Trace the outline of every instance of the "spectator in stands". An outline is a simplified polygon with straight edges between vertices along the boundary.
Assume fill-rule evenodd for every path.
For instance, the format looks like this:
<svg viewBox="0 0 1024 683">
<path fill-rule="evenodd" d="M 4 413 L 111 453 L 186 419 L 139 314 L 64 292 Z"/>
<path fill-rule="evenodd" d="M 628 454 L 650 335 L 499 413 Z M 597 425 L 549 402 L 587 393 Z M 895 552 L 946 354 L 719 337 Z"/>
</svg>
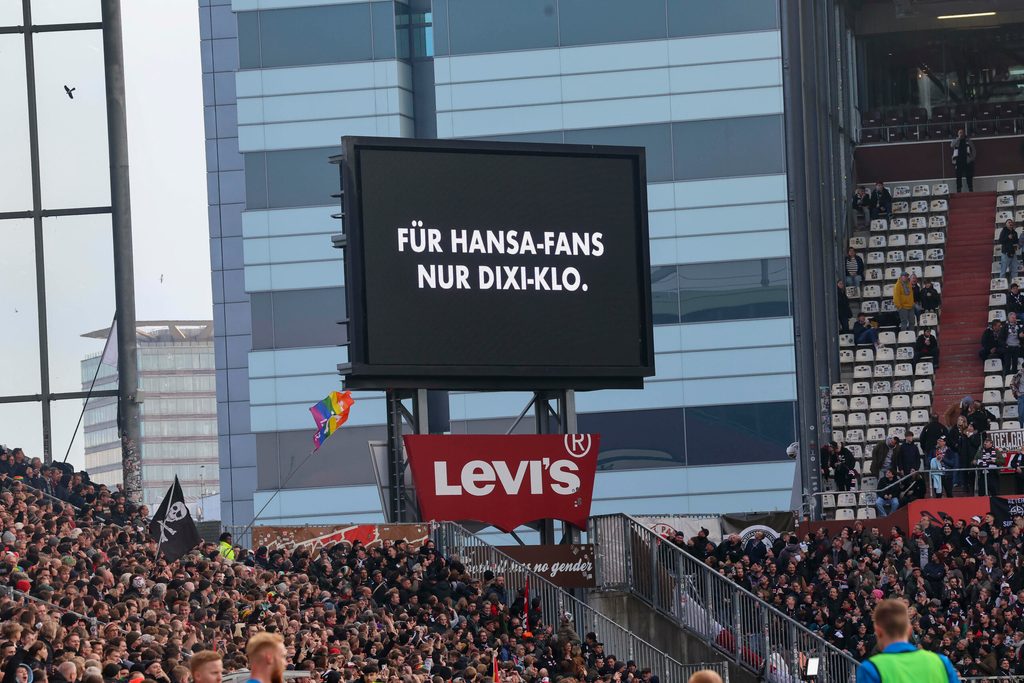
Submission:
<svg viewBox="0 0 1024 683">
<path fill-rule="evenodd" d="M 1009 387 L 1013 396 L 1017 400 L 1018 414 L 1018 421 L 1024 422 L 1024 363 L 1022 366 L 1014 375 Z"/>
<path fill-rule="evenodd" d="M 891 216 L 893 198 L 891 194 L 882 181 L 876 181 L 875 187 L 870 196 L 871 208 L 870 214 L 872 219 L 882 218 L 887 219 Z"/>
<path fill-rule="evenodd" d="M 991 436 L 986 436 L 983 441 L 983 445 L 976 461 L 976 466 L 987 470 L 981 476 L 979 483 L 979 495 L 995 495 L 999 493 L 998 486 L 998 473 L 1004 457 L 999 452 L 993 445 Z"/>
<path fill-rule="evenodd" d="M 877 477 L 881 477 L 883 473 L 897 467 L 896 450 L 899 444 L 899 439 L 895 436 L 889 436 L 877 444 L 872 451 L 870 470 L 872 476 Z"/>
<path fill-rule="evenodd" d="M 925 498 L 927 494 L 927 488 L 925 480 L 920 470 L 911 470 L 909 473 L 909 478 L 903 480 L 902 485 L 902 491 L 899 497 L 902 505 L 906 505 L 913 501 Z"/>
<path fill-rule="evenodd" d="M 920 470 L 922 465 L 922 455 L 918 446 L 914 441 L 914 435 L 909 429 L 905 433 L 903 442 L 898 445 L 897 454 L 898 471 L 901 476 L 907 475 L 914 471 Z"/>
<path fill-rule="evenodd" d="M 944 497 L 952 497 L 953 491 L 953 473 L 944 471 L 957 468 L 957 453 L 946 446 L 946 437 L 939 437 L 935 448 L 931 455 L 929 466 L 931 473 L 931 482 L 934 496 L 938 498 Z"/>
<path fill-rule="evenodd" d="M 920 435 L 920 442 L 922 454 L 929 457 L 936 446 L 938 438 L 947 436 L 947 429 L 940 421 L 937 413 L 930 413 L 929 417 L 929 421 L 923 429 Z"/>
<path fill-rule="evenodd" d="M 932 281 L 925 281 L 920 293 L 920 306 L 923 311 L 937 311 L 941 306 L 941 294 L 936 290 Z"/>
<path fill-rule="evenodd" d="M 1002 359 L 1005 347 L 1003 326 L 1002 321 L 996 319 L 991 322 L 983 333 L 981 340 L 981 348 L 978 354 L 980 359 L 983 361 L 993 358 L 997 358 Z"/>
<path fill-rule="evenodd" d="M 873 627 L 879 653 L 862 662 L 856 672 L 857 683 L 913 683 L 926 680 L 932 683 L 959 683 L 959 677 L 948 657 L 918 648 L 909 641 L 914 631 L 911 614 L 904 601 L 891 599 L 878 602 L 872 614 Z"/>
<path fill-rule="evenodd" d="M 1014 282 L 1010 284 L 1009 291 L 1006 296 L 1006 306 L 1005 310 L 1006 314 L 1015 313 L 1019 317 L 1021 313 L 1024 313 L 1024 293 L 1021 292 L 1019 284 Z"/>
<path fill-rule="evenodd" d="M 1003 372 L 1007 375 L 1014 375 L 1017 370 L 1017 362 L 1021 356 L 1021 350 L 1024 343 L 1024 323 L 1019 322 L 1016 315 L 1012 313 L 1007 316 L 1006 325 L 1002 327 L 1001 339 L 1003 350 Z"/>
<path fill-rule="evenodd" d="M 863 280 L 865 269 L 864 261 L 856 252 L 855 248 L 849 247 L 845 261 L 845 283 L 847 287 L 854 287 L 859 288 Z"/>
<path fill-rule="evenodd" d="M 221 557 L 228 560 L 235 560 L 235 549 L 232 543 L 232 534 L 228 532 L 223 532 L 219 538 L 218 551 Z"/>
<path fill-rule="evenodd" d="M 972 401 L 967 408 L 965 415 L 967 422 L 974 426 L 976 432 L 983 433 L 989 431 L 992 421 L 996 419 L 994 415 L 989 411 L 978 401 Z"/>
<path fill-rule="evenodd" d="M 870 224 L 872 204 L 871 197 L 863 187 L 857 187 L 854 195 L 851 204 L 855 217 L 862 222 L 863 226 L 866 227 Z"/>
<path fill-rule="evenodd" d="M 849 320 L 853 317 L 851 307 L 843 280 L 837 280 L 837 305 L 840 328 L 840 332 L 844 333 L 849 332 Z"/>
<path fill-rule="evenodd" d="M 900 507 L 899 494 L 901 491 L 901 484 L 897 479 L 894 471 L 891 469 L 886 471 L 877 484 L 876 495 L 876 506 L 879 516 L 885 516 L 894 512 Z"/>
<path fill-rule="evenodd" d="M 909 273 L 904 271 L 894 285 L 893 303 L 899 317 L 899 330 L 912 330 L 915 324 L 914 311 L 914 296 Z"/>
<path fill-rule="evenodd" d="M 836 453 L 834 473 L 837 491 L 850 491 L 852 482 L 854 474 L 854 458 L 851 452 L 845 448 L 840 448 Z"/>
<path fill-rule="evenodd" d="M 917 338 L 914 349 L 915 353 L 914 357 L 915 371 L 918 363 L 927 358 L 931 359 L 935 370 L 939 369 L 939 347 L 937 339 L 932 333 L 931 328 L 924 328 L 921 333 Z"/>
<path fill-rule="evenodd" d="M 1019 267 L 1017 256 L 1019 252 L 1019 237 L 1013 219 L 1008 219 L 1000 232 L 999 243 L 1001 255 L 1000 260 L 1000 277 L 1012 279 L 1017 276 Z"/>
<path fill-rule="evenodd" d="M 913 308 L 915 317 L 919 316 L 922 310 L 921 299 L 921 295 L 922 289 L 916 274 L 911 274 L 909 279 L 913 295 L 914 304 Z"/>
<path fill-rule="evenodd" d="M 973 183 L 976 154 L 975 146 L 966 134 L 965 130 L 961 128 L 957 131 L 957 136 L 951 143 L 952 162 L 955 168 L 956 180 L 956 191 L 961 193 L 962 183 L 966 177 L 967 190 L 973 192 Z"/>
<path fill-rule="evenodd" d="M 876 349 L 878 346 L 879 334 L 877 328 L 873 323 L 869 322 L 865 313 L 859 312 L 853 329 L 854 340 L 856 344 L 872 344 Z"/>
</svg>

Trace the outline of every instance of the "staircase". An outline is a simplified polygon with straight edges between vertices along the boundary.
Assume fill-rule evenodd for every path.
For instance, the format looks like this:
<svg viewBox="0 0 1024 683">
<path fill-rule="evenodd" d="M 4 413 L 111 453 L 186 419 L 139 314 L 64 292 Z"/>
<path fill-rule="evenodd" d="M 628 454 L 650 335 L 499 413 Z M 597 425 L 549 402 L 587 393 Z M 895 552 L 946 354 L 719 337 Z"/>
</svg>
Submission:
<svg viewBox="0 0 1024 683">
<path fill-rule="evenodd" d="M 988 299 L 991 273 L 994 224 L 995 192 L 954 194 L 950 199 L 949 223 L 945 252 L 940 333 L 941 368 L 936 372 L 932 411 L 940 415 L 950 406 L 968 395 L 980 399 L 984 384 L 983 367 L 977 356 L 981 335 L 987 324 Z"/>
</svg>

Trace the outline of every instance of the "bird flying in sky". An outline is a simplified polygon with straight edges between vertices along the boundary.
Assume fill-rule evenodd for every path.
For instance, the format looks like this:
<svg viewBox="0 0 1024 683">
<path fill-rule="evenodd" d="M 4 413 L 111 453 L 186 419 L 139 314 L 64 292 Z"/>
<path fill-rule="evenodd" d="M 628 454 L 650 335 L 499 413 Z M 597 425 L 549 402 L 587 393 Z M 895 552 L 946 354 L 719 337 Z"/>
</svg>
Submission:
<svg viewBox="0 0 1024 683">
<path fill-rule="evenodd" d="M 66 93 L 70 99 L 74 99 L 74 97 L 73 92 L 78 88 L 69 88 L 69 86 L 67 85 L 63 85 L 64 89 Z"/>
</svg>

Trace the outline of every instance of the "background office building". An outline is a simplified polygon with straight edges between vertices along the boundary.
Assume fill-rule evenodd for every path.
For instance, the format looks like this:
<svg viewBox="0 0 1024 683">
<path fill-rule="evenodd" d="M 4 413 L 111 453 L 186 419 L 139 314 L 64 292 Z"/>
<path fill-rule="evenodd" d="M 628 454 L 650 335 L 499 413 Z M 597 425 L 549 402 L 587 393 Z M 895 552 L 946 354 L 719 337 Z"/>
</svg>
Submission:
<svg viewBox="0 0 1024 683">
<path fill-rule="evenodd" d="M 636 145 L 647 148 L 657 374 L 642 390 L 578 393 L 579 428 L 602 433 L 602 454 L 592 510 L 681 513 L 789 508 L 795 471 L 784 449 L 803 428 L 799 412 L 793 293 L 829 276 L 793 273 L 791 244 L 807 245 L 803 226 L 831 221 L 802 211 L 805 176 L 793 176 L 787 159 L 803 150 L 786 134 L 789 102 L 802 112 L 830 104 L 784 88 L 784 16 L 773 0 L 458 0 L 361 2 L 310 0 L 201 0 L 223 522 L 243 526 L 261 509 L 260 519 L 290 523 L 381 519 L 367 442 L 385 438 L 382 395 L 358 391 L 349 423 L 310 460 L 312 424 L 307 408 L 341 385 L 335 366 L 345 360 L 343 266 L 329 236 L 337 231 L 338 167 L 327 165 L 343 134 Z M 452 432 L 503 432 L 528 401 L 527 393 L 454 393 L 449 396 Z M 840 6 L 809 3 L 788 34 L 794 44 L 821 45 L 851 74 L 850 37 Z M 845 165 L 829 163 L 822 182 L 842 186 Z M 852 115 L 843 93 L 831 92 L 836 115 L 846 122 Z M 812 40 L 815 23 L 831 28 L 823 41 Z M 816 381 L 812 374 L 806 386 L 814 414 Z M 849 142 L 835 145 L 837 155 L 848 154 Z"/>
<path fill-rule="evenodd" d="M 219 489 L 216 404 L 212 322 L 208 321 L 144 321 L 137 324 L 139 383 L 143 398 L 141 421 L 143 465 L 143 502 L 152 507 L 158 504 L 177 475 L 190 507 L 202 506 L 201 497 L 214 495 Z M 117 397 L 100 397 L 88 399 L 83 419 L 86 469 L 94 481 L 109 485 L 122 484 L 121 446 L 116 427 Z M 95 376 L 95 390 L 115 388 L 117 384 L 116 366 L 101 363 L 102 354 L 94 354 L 81 361 L 82 389 L 88 391 Z M 101 329 L 83 336 L 106 340 L 110 329 Z M 207 519 L 216 519 L 221 512 L 206 504 L 203 508 Z"/>
</svg>

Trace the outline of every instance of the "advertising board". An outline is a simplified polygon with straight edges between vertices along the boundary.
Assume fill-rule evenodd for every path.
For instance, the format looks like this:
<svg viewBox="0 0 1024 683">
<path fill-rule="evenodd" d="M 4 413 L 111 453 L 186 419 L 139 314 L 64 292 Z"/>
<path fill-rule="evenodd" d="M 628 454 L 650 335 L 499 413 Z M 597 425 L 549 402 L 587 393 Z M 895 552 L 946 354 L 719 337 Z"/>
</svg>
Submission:
<svg viewBox="0 0 1024 683">
<path fill-rule="evenodd" d="M 584 529 L 590 512 L 599 446 L 599 434 L 547 434 L 543 435 L 404 435 L 404 439 L 422 519 L 438 521 L 478 521 L 508 532 L 525 523 L 541 519 L 559 519 Z"/>
<path fill-rule="evenodd" d="M 349 316 L 349 361 L 338 366 L 350 388 L 638 388 L 654 370 L 644 148 L 345 137 L 343 161 L 346 293 Z"/>
</svg>

